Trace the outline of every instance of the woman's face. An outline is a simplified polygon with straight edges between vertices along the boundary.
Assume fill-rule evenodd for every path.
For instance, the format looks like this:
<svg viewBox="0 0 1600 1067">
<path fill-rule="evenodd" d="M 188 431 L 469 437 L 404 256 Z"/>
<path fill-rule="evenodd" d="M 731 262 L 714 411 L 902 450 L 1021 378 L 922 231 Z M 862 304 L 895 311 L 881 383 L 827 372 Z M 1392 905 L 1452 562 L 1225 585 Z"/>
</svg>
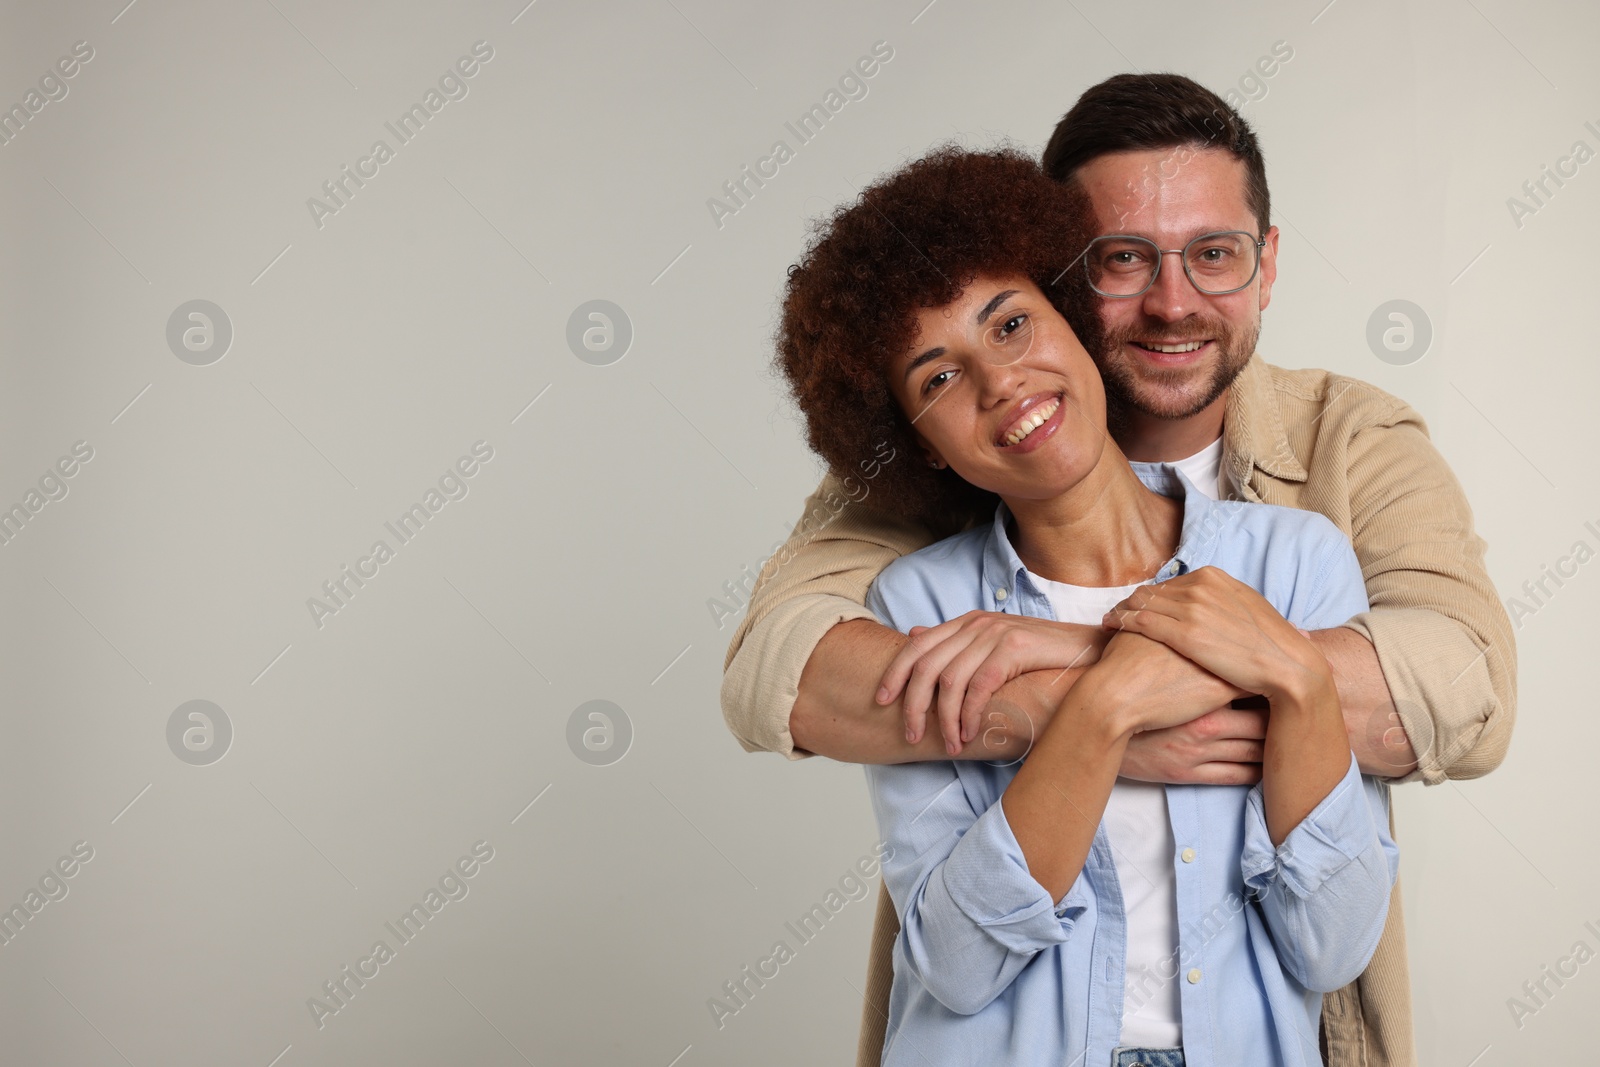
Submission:
<svg viewBox="0 0 1600 1067">
<path fill-rule="evenodd" d="M 919 332 L 910 348 L 888 368 L 889 384 L 929 459 L 946 464 L 966 481 L 1008 499 L 1052 499 L 1072 487 L 1096 466 L 1107 443 L 1103 384 L 1094 363 L 1066 322 L 1031 280 L 1022 275 L 979 276 L 950 305 L 920 310 L 916 318 Z"/>
</svg>

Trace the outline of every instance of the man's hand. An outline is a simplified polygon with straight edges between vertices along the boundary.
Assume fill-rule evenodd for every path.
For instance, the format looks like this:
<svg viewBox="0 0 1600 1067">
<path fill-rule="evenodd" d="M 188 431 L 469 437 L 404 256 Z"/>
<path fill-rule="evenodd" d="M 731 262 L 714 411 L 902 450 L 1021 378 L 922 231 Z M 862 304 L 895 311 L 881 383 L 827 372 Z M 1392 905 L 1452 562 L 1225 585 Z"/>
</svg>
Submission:
<svg viewBox="0 0 1600 1067">
<path fill-rule="evenodd" d="M 908 641 L 884 673 L 876 699 L 879 704 L 890 704 L 905 690 L 903 707 L 907 743 L 916 744 L 924 734 L 928 710 L 937 696 L 937 722 L 951 757 L 978 734 L 981 715 L 994 693 L 1015 677 L 1032 670 L 1080 668 L 1096 662 L 1110 634 L 1099 627 L 975 610 L 933 627 L 912 627 Z"/>
<path fill-rule="evenodd" d="M 1261 765 L 1268 714 L 1260 709 L 1223 706 L 1183 724 L 1134 734 L 1126 751 L 1120 773 L 1121 777 L 1159 783 L 1220 785 L 1253 785 L 1261 780 Z"/>
</svg>

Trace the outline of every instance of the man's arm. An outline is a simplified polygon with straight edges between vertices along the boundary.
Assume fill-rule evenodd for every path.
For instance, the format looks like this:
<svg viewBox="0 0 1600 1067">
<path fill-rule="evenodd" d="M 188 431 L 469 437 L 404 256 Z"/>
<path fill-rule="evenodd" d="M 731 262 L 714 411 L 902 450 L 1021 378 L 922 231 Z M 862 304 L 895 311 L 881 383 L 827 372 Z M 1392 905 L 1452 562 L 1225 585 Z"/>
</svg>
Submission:
<svg viewBox="0 0 1600 1067">
<path fill-rule="evenodd" d="M 1471 510 L 1461 486 L 1431 441 L 1421 416 L 1403 402 L 1372 389 L 1347 392 L 1357 408 L 1346 451 L 1350 537 L 1361 564 L 1371 609 L 1344 624 L 1353 637 L 1319 641 L 1341 680 L 1341 699 L 1351 699 L 1347 722 L 1364 771 L 1437 785 L 1448 778 L 1472 779 L 1492 771 L 1505 757 L 1515 717 L 1516 693 L 1515 643 L 1509 618 L 1485 569 L 1485 543 L 1474 531 Z M 1396 741 L 1402 731 L 1414 751 L 1409 761 L 1400 746 L 1386 747 L 1383 740 Z M 1376 696 L 1380 675 L 1389 700 Z"/>
<path fill-rule="evenodd" d="M 1352 629 L 1339 627 L 1310 633 L 1311 640 L 1329 662 L 1338 690 L 1340 704 L 1350 745 L 1362 773 L 1384 778 L 1402 778 L 1417 769 L 1416 755 L 1395 707 L 1376 652 L 1370 641 Z"/>
<path fill-rule="evenodd" d="M 806 500 L 804 511 L 786 543 L 762 566 L 745 615 L 733 635 L 725 659 L 720 703 L 727 726 L 746 751 L 772 751 L 797 760 L 813 754 L 796 743 L 791 731 L 791 712 L 799 695 L 800 681 L 816 650 L 838 624 L 863 619 L 867 631 L 902 642 L 906 638 L 880 625 L 863 603 L 875 575 L 895 559 L 934 542 L 934 533 L 928 529 L 848 498 L 841 480 L 829 473 Z M 837 642 L 829 641 L 811 681 L 828 676 Z M 860 683 L 864 698 L 858 708 L 875 711 L 870 696 L 878 684 L 876 678 Z M 809 740 L 827 745 L 827 727 L 812 731 Z M 889 724 L 884 740 L 904 733 L 897 724 Z M 870 483 L 856 482 L 856 498 L 864 484 L 870 501 Z M 847 657 L 839 665 L 848 671 L 852 665 Z M 847 686 L 854 674 L 840 680 Z"/>
<path fill-rule="evenodd" d="M 948 758 L 936 721 L 913 746 L 906 744 L 903 696 L 884 706 L 874 698 L 883 673 L 908 637 L 879 623 L 863 602 L 875 576 L 894 559 L 933 542 L 934 532 L 861 503 L 843 502 L 841 481 L 829 474 L 807 500 L 805 512 L 788 541 L 762 568 L 745 616 L 733 636 L 726 655 L 721 704 L 726 724 L 746 751 L 774 751 L 796 761 L 817 753 L 846 762 L 893 763 Z M 1140 733 L 1130 743 L 1122 774 L 1151 781 L 1244 785 L 1259 781 L 1264 712 L 1222 707 L 1183 726 Z M 1000 688 L 986 705 L 978 737 L 962 747 L 960 759 L 1013 759 L 1025 755 L 1082 669 L 1023 671 Z"/>
<path fill-rule="evenodd" d="M 887 705 L 879 705 L 874 696 L 886 668 L 907 641 L 907 636 L 871 620 L 859 619 L 834 625 L 817 644 L 802 673 L 789 724 L 794 746 L 844 762 L 885 764 L 950 759 L 935 719 L 914 745 L 907 741 L 902 697 Z M 961 759 L 1016 759 L 1026 754 L 1039 726 L 1047 721 L 1084 668 L 1027 671 L 1007 683 L 989 700 L 977 736 L 958 753 Z"/>
</svg>

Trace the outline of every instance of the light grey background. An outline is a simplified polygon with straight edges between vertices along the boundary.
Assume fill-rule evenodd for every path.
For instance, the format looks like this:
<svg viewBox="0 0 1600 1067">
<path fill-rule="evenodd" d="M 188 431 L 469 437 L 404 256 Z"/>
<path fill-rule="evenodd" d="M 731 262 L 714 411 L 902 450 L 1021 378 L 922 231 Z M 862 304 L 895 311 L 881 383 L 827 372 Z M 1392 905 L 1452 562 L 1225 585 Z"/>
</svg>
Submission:
<svg viewBox="0 0 1600 1067">
<path fill-rule="evenodd" d="M 0 505 L 10 509 L 80 440 L 94 455 L 0 552 L 4 653 L 0 905 L 11 907 L 79 840 L 94 854 L 0 954 L 0 1059 L 9 1064 L 839 1064 L 853 1058 L 873 897 L 850 903 L 721 1029 L 707 1007 L 877 841 L 859 768 L 744 753 L 723 727 L 717 695 L 726 640 L 706 603 L 787 533 L 820 472 L 768 367 L 775 300 L 811 218 L 938 140 L 988 145 L 1003 134 L 1036 151 L 1081 89 L 1119 70 L 1179 70 L 1225 92 L 1280 40 L 1294 53 L 1242 109 L 1264 141 L 1283 248 L 1261 350 L 1273 362 L 1353 373 L 1421 410 L 1474 505 L 1494 581 L 1508 598 L 1600 525 L 1594 464 L 1596 225 L 1600 220 L 1600 162 L 1587 163 L 1534 213 L 1516 220 L 1506 201 L 1581 140 L 1600 150 L 1599 17 L 1591 5 L 1476 0 L 1206 5 L 930 3 L 758 5 L 715 0 L 642 0 L 626 4 L 100 1 L 6 5 L 0 41 L 0 106 L 18 103 L 79 40 L 92 58 L 0 151 Z M 1593 646 L 1600 563 L 1588 563 L 1518 627 L 1521 713 L 1509 759 L 1483 781 L 1395 790 L 1420 1051 L 1425 1064 L 1522 1064 L 1589 1054 L 1600 964 L 1589 963 L 1519 1028 L 1506 1002 L 1598 925 Z M 350 964 L 480 839 L 495 857 L 320 1030 L 306 1002 Z M 320 629 L 306 603 L 359 556 L 480 439 L 494 459 Z M 878 40 L 894 58 L 735 215 L 717 223 L 706 201 L 757 159 Z M 494 58 L 320 228 L 306 202 L 356 160 L 478 40 Z M 1424 308 L 1434 339 L 1421 360 L 1396 366 L 1367 347 L 1368 317 L 1396 298 Z M 224 759 L 196 767 L 168 748 L 168 719 L 191 699 L 220 706 L 234 730 Z M 625 357 L 597 366 L 568 349 L 568 316 L 592 299 L 619 305 L 634 331 Z M 234 333 L 222 359 L 196 367 L 168 348 L 168 317 L 192 299 L 220 306 Z M 591 699 L 622 708 L 633 737 L 622 760 L 595 766 L 568 747 L 569 717 Z"/>
</svg>

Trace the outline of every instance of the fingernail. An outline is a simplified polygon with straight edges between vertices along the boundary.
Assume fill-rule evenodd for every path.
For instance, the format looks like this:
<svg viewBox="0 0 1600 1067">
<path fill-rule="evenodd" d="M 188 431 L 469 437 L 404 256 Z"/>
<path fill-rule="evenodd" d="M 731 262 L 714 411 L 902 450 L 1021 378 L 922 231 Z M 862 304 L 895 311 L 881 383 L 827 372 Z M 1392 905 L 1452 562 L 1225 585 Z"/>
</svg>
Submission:
<svg viewBox="0 0 1600 1067">
<path fill-rule="evenodd" d="M 879 703 L 886 703 L 889 699 L 889 692 L 886 686 L 881 686 L 877 692 L 877 699 Z"/>
<path fill-rule="evenodd" d="M 908 743 L 915 743 L 914 731 L 908 727 L 906 731 L 906 739 Z"/>
</svg>

